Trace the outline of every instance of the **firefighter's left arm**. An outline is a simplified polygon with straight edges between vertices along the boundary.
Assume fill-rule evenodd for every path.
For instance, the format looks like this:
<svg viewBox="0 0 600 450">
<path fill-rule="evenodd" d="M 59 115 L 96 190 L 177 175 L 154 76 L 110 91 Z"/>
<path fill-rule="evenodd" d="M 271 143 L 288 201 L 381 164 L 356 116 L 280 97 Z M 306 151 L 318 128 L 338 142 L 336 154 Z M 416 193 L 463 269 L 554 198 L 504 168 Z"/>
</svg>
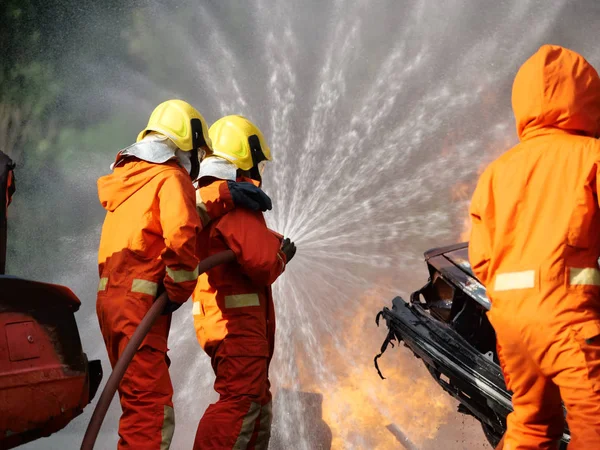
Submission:
<svg viewBox="0 0 600 450">
<path fill-rule="evenodd" d="M 212 220 L 221 217 L 235 208 L 233 200 L 228 187 L 227 181 L 215 179 L 211 184 L 199 187 L 196 191 L 196 205 L 204 227 Z"/>
<path fill-rule="evenodd" d="M 260 188 L 249 182 L 236 182 L 229 180 L 220 180 L 216 179 L 212 183 L 201 187 L 197 191 L 196 200 L 198 211 L 204 226 L 211 220 L 221 217 L 235 208 L 245 208 L 255 211 L 264 211 L 272 209 L 272 204 L 271 200 Z"/>
<path fill-rule="evenodd" d="M 489 266 L 492 248 L 492 238 L 494 230 L 493 213 L 492 174 L 491 168 L 489 166 L 481 176 L 478 182 L 471 201 L 469 213 L 470 212 L 471 228 L 468 251 L 471 266 L 474 273 L 486 288 L 489 281 Z"/>
<path fill-rule="evenodd" d="M 247 275 L 258 285 L 270 285 L 284 272 L 287 258 L 281 249 L 281 241 L 279 237 L 268 229 L 261 213 L 240 209 L 236 209 L 221 219 L 217 226 L 217 230 L 224 240 L 227 246 L 234 252 L 243 272 Z"/>
<path fill-rule="evenodd" d="M 196 255 L 196 237 L 201 229 L 200 219 L 196 211 L 195 196 L 194 189 L 188 177 L 182 172 L 169 173 L 159 191 L 160 220 L 165 244 L 165 248 L 161 255 L 166 267 L 166 274 L 164 278 L 164 286 L 171 301 L 179 303 L 185 302 L 191 295 L 195 287 L 198 275 L 198 259 Z"/>
</svg>

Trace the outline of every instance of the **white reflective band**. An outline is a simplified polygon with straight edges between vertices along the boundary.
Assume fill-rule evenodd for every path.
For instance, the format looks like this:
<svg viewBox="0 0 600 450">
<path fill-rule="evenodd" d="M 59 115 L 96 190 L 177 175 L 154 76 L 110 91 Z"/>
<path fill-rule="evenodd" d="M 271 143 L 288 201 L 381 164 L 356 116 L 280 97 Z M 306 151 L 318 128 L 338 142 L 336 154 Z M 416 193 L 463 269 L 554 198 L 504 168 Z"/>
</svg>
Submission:
<svg viewBox="0 0 600 450">
<path fill-rule="evenodd" d="M 175 283 L 180 283 L 197 280 L 198 276 L 198 266 L 193 271 L 181 270 L 174 270 L 167 267 L 166 269 L 168 276 L 172 278 Z"/>
<path fill-rule="evenodd" d="M 158 283 L 141 279 L 134 279 L 132 283 L 131 292 L 137 293 L 148 294 L 146 295 L 156 296 L 158 289 Z"/>
<path fill-rule="evenodd" d="M 195 315 L 200 315 L 201 313 L 201 305 L 199 301 L 194 301 L 193 304 L 192 314 Z"/>
<path fill-rule="evenodd" d="M 569 270 L 569 281 L 570 285 L 587 285 L 600 286 L 600 271 L 596 268 L 574 268 L 570 267 Z"/>
<path fill-rule="evenodd" d="M 161 443 L 160 450 L 169 450 L 172 440 L 174 434 L 175 424 L 175 420 L 174 411 L 172 407 L 164 404 L 163 419 L 163 424 L 161 430 Z"/>
<path fill-rule="evenodd" d="M 272 403 L 270 402 L 260 408 L 261 410 L 259 422 L 259 428 L 257 437 L 255 445 L 255 450 L 267 450 L 270 436 L 271 432 L 272 418 Z"/>
<path fill-rule="evenodd" d="M 496 291 L 516 290 L 521 289 L 527 289 L 535 287 L 535 270 L 527 270 L 529 271 L 511 272 L 496 275 L 494 289 Z"/>
<path fill-rule="evenodd" d="M 251 294 L 245 294 L 233 295 L 225 296 L 225 308 L 236 308 L 252 306 L 259 306 L 260 304 L 259 298 L 258 294 L 255 293 Z"/>
<path fill-rule="evenodd" d="M 102 291 L 106 290 L 107 282 L 108 284 L 108 278 L 106 277 L 102 277 L 104 278 L 100 278 L 98 286 L 98 291 Z"/>
<path fill-rule="evenodd" d="M 252 402 L 248 411 L 243 419 L 241 428 L 237 439 L 233 447 L 233 450 L 246 450 L 246 449 L 254 431 L 255 423 L 258 418 L 261 408 L 259 403 Z"/>
</svg>

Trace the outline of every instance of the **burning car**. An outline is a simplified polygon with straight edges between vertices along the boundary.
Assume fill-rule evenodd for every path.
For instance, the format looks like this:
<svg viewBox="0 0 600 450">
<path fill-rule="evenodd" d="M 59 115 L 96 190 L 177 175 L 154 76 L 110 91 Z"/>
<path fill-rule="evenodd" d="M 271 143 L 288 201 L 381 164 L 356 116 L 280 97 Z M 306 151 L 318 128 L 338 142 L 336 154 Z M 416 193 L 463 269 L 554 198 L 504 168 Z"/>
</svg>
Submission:
<svg viewBox="0 0 600 450">
<path fill-rule="evenodd" d="M 421 359 L 434 379 L 445 391 L 459 401 L 458 412 L 474 416 L 480 423 L 487 439 L 492 446 L 496 446 L 505 432 L 507 415 L 512 411 L 511 392 L 507 390 L 497 356 L 495 333 L 486 315 L 491 306 L 484 287 L 473 274 L 468 258 L 468 242 L 431 249 L 424 254 L 430 278 L 422 288 L 412 293 L 408 302 L 399 296 L 393 299 L 392 308 L 384 307 L 376 317 L 377 325 L 382 317 L 390 330 L 381 348 L 381 353 L 375 357 L 375 365 L 378 371 L 377 360 L 394 340 L 403 342 L 417 358 Z M 565 450 L 570 439 L 569 427 L 565 426 L 560 448 Z"/>
</svg>

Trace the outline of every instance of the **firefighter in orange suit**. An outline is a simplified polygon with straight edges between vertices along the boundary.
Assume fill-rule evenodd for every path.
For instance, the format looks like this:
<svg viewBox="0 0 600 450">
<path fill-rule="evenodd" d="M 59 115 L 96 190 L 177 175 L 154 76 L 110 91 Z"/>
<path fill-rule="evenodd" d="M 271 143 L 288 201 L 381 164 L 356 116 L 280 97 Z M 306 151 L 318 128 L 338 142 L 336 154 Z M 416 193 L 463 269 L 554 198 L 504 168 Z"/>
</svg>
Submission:
<svg viewBox="0 0 600 450">
<path fill-rule="evenodd" d="M 164 313 L 151 329 L 128 368 L 118 388 L 123 411 L 119 427 L 119 449 L 169 449 L 174 429 L 173 390 L 168 370 L 167 343 L 171 313 L 190 297 L 196 284 L 198 259 L 196 245 L 201 223 L 196 208 L 195 191 L 192 182 L 199 172 L 199 152 L 210 151 L 211 145 L 206 124 L 201 114 L 189 104 L 180 100 L 169 100 L 157 106 L 150 117 L 147 127 L 138 135 L 137 143 L 119 152 L 113 166 L 114 172 L 98 180 L 99 199 L 107 212 L 102 231 L 98 257 L 100 278 L 97 299 L 97 314 L 111 365 L 115 365 L 133 333 L 160 292 L 165 289 L 170 301 Z M 224 199 L 217 212 L 221 214 L 237 205 L 267 209 L 271 206 L 268 197 L 250 183 L 232 185 L 232 191 L 224 181 L 221 187 Z"/>
<path fill-rule="evenodd" d="M 270 285 L 280 276 L 295 253 L 294 243 L 267 229 L 262 213 L 241 209 L 235 209 L 208 223 L 197 239 L 200 259 L 230 248 L 236 254 L 237 262 L 217 267 L 200 276 L 193 297 L 193 317 L 198 340 L 209 357 L 216 376 L 215 389 L 219 394 L 219 400 L 208 407 L 198 426 L 194 449 L 267 449 L 270 436 L 271 420 L 271 397 L 268 370 L 274 349 L 275 313 Z M 200 170 L 200 198 L 212 205 L 219 197 L 214 187 L 216 180 L 251 180 L 260 185 L 265 164 L 272 157 L 261 131 L 244 117 L 234 115 L 221 118 L 210 127 L 209 135 L 213 142 L 213 149 L 202 162 Z"/>
<path fill-rule="evenodd" d="M 522 65 L 514 79 L 512 101 L 520 143 L 490 164 L 481 176 L 473 196 L 470 211 L 472 226 L 469 248 L 469 257 L 475 274 L 486 287 L 492 306 L 488 316 L 497 334 L 498 354 L 508 387 L 513 393 L 514 412 L 509 415 L 503 447 L 512 450 L 535 449 L 556 449 L 563 432 L 564 423 L 561 397 L 568 411 L 567 420 L 571 435 L 570 450 L 600 449 L 600 273 L 597 266 L 600 253 L 600 212 L 598 195 L 600 180 L 600 79 L 595 69 L 579 54 L 558 46 L 544 45 Z"/>
</svg>

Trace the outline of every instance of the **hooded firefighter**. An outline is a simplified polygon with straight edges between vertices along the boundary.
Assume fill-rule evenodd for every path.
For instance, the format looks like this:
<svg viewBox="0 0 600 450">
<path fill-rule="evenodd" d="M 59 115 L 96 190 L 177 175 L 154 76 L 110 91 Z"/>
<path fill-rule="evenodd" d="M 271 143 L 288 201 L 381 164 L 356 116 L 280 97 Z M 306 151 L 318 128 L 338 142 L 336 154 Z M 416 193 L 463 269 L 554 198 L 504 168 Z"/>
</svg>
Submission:
<svg viewBox="0 0 600 450">
<path fill-rule="evenodd" d="M 486 287 L 493 306 L 488 314 L 497 335 L 498 353 L 508 388 L 513 392 L 514 412 L 508 416 L 504 448 L 513 450 L 534 449 L 555 449 L 563 431 L 564 422 L 561 398 L 567 408 L 567 420 L 572 437 L 569 450 L 600 449 L 600 273 L 597 266 L 600 253 L 600 212 L 598 195 L 600 183 L 600 80 L 596 71 L 580 54 L 558 46 L 544 45 L 522 65 L 514 80 L 512 100 L 520 143 L 489 165 L 480 178 L 472 199 L 470 214 L 473 224 L 469 247 L 469 256 L 474 272 Z"/>
</svg>

